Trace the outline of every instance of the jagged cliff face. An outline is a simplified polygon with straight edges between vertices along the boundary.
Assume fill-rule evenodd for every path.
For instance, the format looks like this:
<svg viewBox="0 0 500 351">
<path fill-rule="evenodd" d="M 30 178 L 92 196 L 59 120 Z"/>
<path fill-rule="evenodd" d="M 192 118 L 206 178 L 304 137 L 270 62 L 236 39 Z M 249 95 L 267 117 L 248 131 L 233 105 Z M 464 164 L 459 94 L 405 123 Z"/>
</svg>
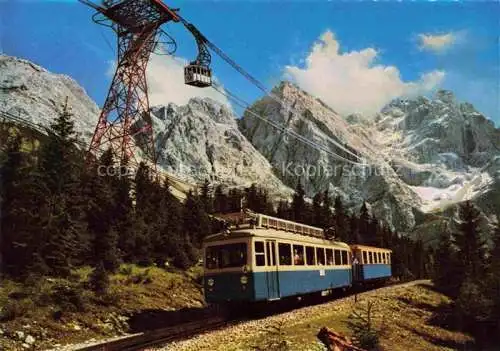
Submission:
<svg viewBox="0 0 500 351">
<path fill-rule="evenodd" d="M 29 61 L 0 54 L 0 111 L 9 113 L 15 116 L 29 120 L 33 123 L 48 126 L 61 110 L 66 98 L 74 116 L 75 126 L 81 137 L 84 141 L 88 142 L 94 131 L 100 111 L 98 107 L 88 96 L 84 90 L 70 77 L 49 72 L 43 68 Z"/>
<path fill-rule="evenodd" d="M 346 158 L 354 159 L 351 155 L 335 146 L 331 139 L 340 144 L 349 146 L 349 150 L 366 158 L 370 164 L 370 167 L 359 166 L 337 160 L 328 153 L 311 147 L 284 133 L 279 133 L 270 125 L 256 118 L 249 113 L 245 113 L 240 123 L 240 127 L 249 140 L 269 159 L 284 182 L 290 186 L 295 186 L 299 178 L 305 186 L 306 192 L 310 195 L 328 188 L 333 195 L 340 195 L 347 206 L 357 210 L 364 200 L 368 202 L 376 216 L 393 224 L 400 230 L 408 230 L 416 224 L 414 210 L 419 208 L 421 204 L 420 198 L 401 180 L 370 140 L 365 137 L 363 127 L 356 133 L 352 131 L 352 126 L 341 116 L 318 100 L 289 83 L 283 83 L 273 91 L 294 108 L 297 113 L 290 113 L 272 99 L 266 97 L 254 104 L 253 110 L 265 117 L 292 130 L 327 149 Z"/>
<path fill-rule="evenodd" d="M 358 115 L 341 116 L 318 100 L 289 83 L 282 83 L 273 91 L 299 112 L 292 114 L 269 97 L 254 103 L 252 110 L 273 121 L 286 126 L 313 141 L 344 157 L 349 157 L 330 142 L 330 138 L 352 148 L 356 153 L 365 157 L 369 167 L 354 166 L 334 159 L 325 152 L 318 151 L 277 130 L 246 112 L 240 123 L 240 127 L 249 140 L 268 158 L 287 185 L 294 186 L 300 177 L 305 185 L 309 195 L 328 187 L 334 194 L 340 195 L 348 206 L 356 211 L 363 201 L 367 201 L 377 217 L 386 220 L 399 230 L 408 231 L 426 219 L 425 212 L 443 211 L 461 201 L 472 199 L 481 204 L 488 219 L 495 221 L 500 205 L 490 203 L 498 197 L 495 192 L 500 160 L 500 131 L 469 104 L 456 102 L 451 92 L 439 91 L 433 99 L 421 98 L 391 103 L 373 119 Z"/>
<path fill-rule="evenodd" d="M 229 186 L 249 186 L 253 183 L 262 184 L 275 196 L 286 197 L 291 194 L 291 190 L 285 186 L 274 174 L 270 164 L 243 135 L 238 128 L 235 116 L 232 111 L 222 104 L 209 98 L 192 98 L 187 105 L 182 106 L 170 105 L 153 107 L 153 119 L 156 136 L 156 146 L 159 151 L 159 165 L 168 171 L 192 182 L 202 182 L 206 179 Z"/>
</svg>

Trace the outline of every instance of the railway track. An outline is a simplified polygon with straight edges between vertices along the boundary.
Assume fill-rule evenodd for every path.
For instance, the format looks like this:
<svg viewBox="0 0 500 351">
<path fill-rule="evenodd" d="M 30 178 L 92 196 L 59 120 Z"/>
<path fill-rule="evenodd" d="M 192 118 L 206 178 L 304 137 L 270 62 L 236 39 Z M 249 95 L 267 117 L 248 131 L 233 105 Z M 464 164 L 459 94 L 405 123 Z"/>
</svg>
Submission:
<svg viewBox="0 0 500 351">
<path fill-rule="evenodd" d="M 118 338 L 113 340 L 95 344 L 76 349 L 79 351 L 127 351 L 144 350 L 145 348 L 166 343 L 185 338 L 207 331 L 214 330 L 226 326 L 231 320 L 226 317 L 220 316 L 179 324 L 179 325 L 162 328 L 156 330 L 140 333 Z"/>
<path fill-rule="evenodd" d="M 204 332 L 216 330 L 225 327 L 229 325 L 247 320 L 265 318 L 272 315 L 286 312 L 308 306 L 325 303 L 329 300 L 334 300 L 345 297 L 353 296 L 357 293 L 361 293 L 381 288 L 404 284 L 409 282 L 398 282 L 396 283 L 387 283 L 383 286 L 379 286 L 370 288 L 364 288 L 357 290 L 352 290 L 333 296 L 319 296 L 313 301 L 308 301 L 305 305 L 301 303 L 292 303 L 279 306 L 279 303 L 275 303 L 273 308 L 268 308 L 258 311 L 252 308 L 251 313 L 240 312 L 235 315 L 224 313 L 218 316 L 204 317 L 195 321 L 185 322 L 175 325 L 125 336 L 75 349 L 75 351 L 127 351 L 144 350 L 148 348 L 157 347 L 175 341 L 189 338 Z"/>
</svg>

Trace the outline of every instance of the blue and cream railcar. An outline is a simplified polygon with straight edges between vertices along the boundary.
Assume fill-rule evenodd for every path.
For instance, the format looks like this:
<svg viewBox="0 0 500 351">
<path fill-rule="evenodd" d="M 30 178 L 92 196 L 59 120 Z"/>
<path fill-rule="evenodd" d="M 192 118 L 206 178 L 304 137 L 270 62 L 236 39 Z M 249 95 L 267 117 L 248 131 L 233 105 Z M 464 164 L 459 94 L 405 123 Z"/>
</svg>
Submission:
<svg viewBox="0 0 500 351">
<path fill-rule="evenodd" d="M 354 257 L 353 272 L 354 282 L 365 282 L 373 280 L 387 279 L 391 277 L 392 273 L 391 270 L 392 250 L 383 248 L 380 248 L 362 245 L 351 245 L 351 249 Z"/>
<path fill-rule="evenodd" d="M 231 301 L 260 301 L 271 300 L 352 286 L 351 251 L 347 244 L 325 240 L 321 229 L 263 215 L 256 214 L 252 224 L 246 227 L 234 228 L 226 234 L 222 233 L 207 237 L 204 243 L 205 263 L 204 289 L 207 302 L 217 303 Z"/>
</svg>

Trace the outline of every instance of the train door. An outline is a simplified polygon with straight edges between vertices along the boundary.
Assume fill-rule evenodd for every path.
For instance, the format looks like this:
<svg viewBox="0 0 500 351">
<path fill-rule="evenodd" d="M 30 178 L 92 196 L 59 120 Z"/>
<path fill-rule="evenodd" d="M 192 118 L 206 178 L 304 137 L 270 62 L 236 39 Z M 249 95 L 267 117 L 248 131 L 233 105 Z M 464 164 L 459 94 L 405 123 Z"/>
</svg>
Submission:
<svg viewBox="0 0 500 351">
<path fill-rule="evenodd" d="M 268 299 L 271 300 L 275 299 L 279 299 L 280 296 L 279 291 L 279 286 L 278 267 L 276 259 L 276 241 L 267 240 L 266 243 L 266 251 L 267 265 L 268 265 L 266 273 L 266 278 L 268 293 Z"/>
</svg>

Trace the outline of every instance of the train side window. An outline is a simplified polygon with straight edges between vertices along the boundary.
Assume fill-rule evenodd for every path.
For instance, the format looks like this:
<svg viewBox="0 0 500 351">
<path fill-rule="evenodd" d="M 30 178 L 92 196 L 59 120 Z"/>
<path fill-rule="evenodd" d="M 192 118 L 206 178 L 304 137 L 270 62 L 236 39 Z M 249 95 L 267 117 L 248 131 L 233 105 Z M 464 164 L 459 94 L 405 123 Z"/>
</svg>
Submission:
<svg viewBox="0 0 500 351">
<path fill-rule="evenodd" d="M 378 254 L 378 259 L 379 259 L 378 263 L 383 263 L 382 260 L 382 254 L 380 251 Z"/>
<path fill-rule="evenodd" d="M 371 252 L 368 253 L 369 257 L 369 262 L 367 263 L 372 264 L 374 263 L 373 260 L 373 253 Z"/>
<path fill-rule="evenodd" d="M 313 247 L 307 246 L 306 249 L 306 261 L 307 265 L 315 265 L 315 252 Z"/>
<path fill-rule="evenodd" d="M 293 245 L 294 264 L 295 265 L 304 265 L 304 247 L 301 245 Z"/>
<path fill-rule="evenodd" d="M 325 249 L 323 248 L 317 247 L 316 249 L 316 253 L 317 261 L 318 265 L 325 265 Z"/>
<path fill-rule="evenodd" d="M 256 241 L 254 244 L 255 250 L 255 256 L 256 266 L 265 266 L 265 258 L 264 243 L 260 241 Z"/>
<path fill-rule="evenodd" d="M 279 261 L 279 265 L 282 266 L 291 265 L 292 263 L 291 248 L 291 244 L 279 243 L 278 245 Z"/>
<path fill-rule="evenodd" d="M 331 249 L 326 249 L 326 259 L 327 265 L 331 266 L 334 265 L 333 256 L 333 250 Z"/>
<path fill-rule="evenodd" d="M 341 265 L 341 255 L 340 250 L 334 250 L 335 265 Z"/>
<path fill-rule="evenodd" d="M 363 262 L 361 263 L 365 264 L 368 264 L 368 261 L 367 252 L 365 251 L 362 252 L 363 256 Z"/>
<path fill-rule="evenodd" d="M 391 264 L 391 262 L 392 256 L 391 258 L 391 253 L 388 253 L 388 264 Z"/>
<path fill-rule="evenodd" d="M 349 264 L 348 259 L 348 255 L 347 251 L 342 250 L 342 264 L 345 265 Z"/>
</svg>

